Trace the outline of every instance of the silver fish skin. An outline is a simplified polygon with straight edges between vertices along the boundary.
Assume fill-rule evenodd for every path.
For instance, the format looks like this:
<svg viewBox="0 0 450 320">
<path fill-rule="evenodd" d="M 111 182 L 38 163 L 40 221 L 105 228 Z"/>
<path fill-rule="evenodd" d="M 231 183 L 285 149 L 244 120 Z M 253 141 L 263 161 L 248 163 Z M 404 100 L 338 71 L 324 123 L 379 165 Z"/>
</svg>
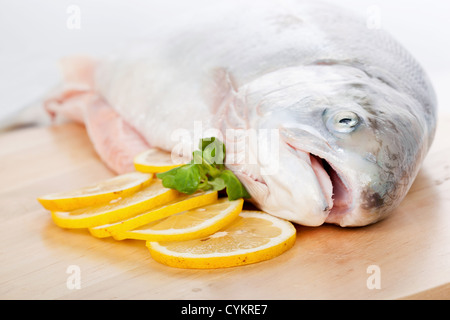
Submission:
<svg viewBox="0 0 450 320">
<path fill-rule="evenodd" d="M 342 226 L 363 226 L 382 220 L 400 204 L 414 180 L 432 142 L 436 126 L 436 98 L 431 84 L 422 68 L 402 46 L 383 30 L 368 28 L 364 19 L 331 4 L 308 1 L 282 0 L 278 1 L 228 1 L 215 4 L 155 26 L 144 43 L 128 48 L 126 52 L 100 60 L 96 72 L 95 88 L 108 103 L 152 145 L 170 151 L 179 145 L 175 132 L 185 132 L 183 136 L 193 136 L 195 123 L 201 121 L 203 129 L 214 128 L 219 130 L 227 147 L 227 158 L 236 160 L 226 164 L 243 182 L 257 206 L 273 215 L 307 226 L 318 226 L 328 222 Z M 262 154 L 257 151 L 265 141 L 244 135 L 249 129 L 258 132 L 273 130 L 279 133 L 276 152 Z M 243 133 L 236 139 L 247 139 L 245 150 L 225 134 L 230 128 Z M 276 153 L 276 171 L 268 169 L 267 158 Z M 248 155 L 257 160 L 248 164 Z"/>
</svg>

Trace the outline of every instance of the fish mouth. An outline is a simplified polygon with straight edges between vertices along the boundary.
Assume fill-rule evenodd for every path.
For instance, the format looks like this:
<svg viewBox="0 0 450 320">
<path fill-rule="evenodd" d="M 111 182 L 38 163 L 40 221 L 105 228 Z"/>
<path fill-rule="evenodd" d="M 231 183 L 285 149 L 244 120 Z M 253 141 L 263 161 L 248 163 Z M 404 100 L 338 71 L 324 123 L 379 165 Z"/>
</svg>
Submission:
<svg viewBox="0 0 450 320">
<path fill-rule="evenodd" d="M 302 150 L 287 143 L 288 146 L 296 152 L 306 153 L 310 160 L 310 164 L 313 171 L 320 186 L 322 193 L 329 205 L 329 212 L 325 222 L 328 223 L 339 223 L 345 213 L 346 213 L 350 210 L 352 201 L 352 194 L 349 183 L 348 183 L 343 174 L 333 163 L 323 157 L 304 150 Z"/>
<path fill-rule="evenodd" d="M 318 191 L 322 194 L 323 201 L 321 209 L 324 215 L 322 223 L 340 224 L 345 215 L 351 211 L 353 204 L 353 192 L 349 180 L 334 162 L 331 150 L 324 151 L 317 148 L 309 148 L 297 139 L 294 141 L 283 141 L 292 154 L 300 159 L 310 166 L 312 172 L 313 172 L 317 182 L 320 187 Z M 265 179 L 265 176 L 251 171 L 244 166 L 237 165 L 232 170 L 246 187 L 252 196 L 251 202 L 255 203 L 258 206 L 267 201 L 271 193 L 268 183 Z M 253 199 L 253 195 L 259 195 L 258 200 Z"/>
<path fill-rule="evenodd" d="M 352 194 L 348 183 L 346 183 L 344 179 L 342 174 L 338 172 L 336 168 L 326 160 L 310 153 L 310 158 L 315 158 L 319 164 L 327 174 L 332 186 L 332 206 L 328 216 L 325 222 L 334 222 L 341 219 L 343 214 L 347 213 L 350 209 L 352 201 Z"/>
</svg>

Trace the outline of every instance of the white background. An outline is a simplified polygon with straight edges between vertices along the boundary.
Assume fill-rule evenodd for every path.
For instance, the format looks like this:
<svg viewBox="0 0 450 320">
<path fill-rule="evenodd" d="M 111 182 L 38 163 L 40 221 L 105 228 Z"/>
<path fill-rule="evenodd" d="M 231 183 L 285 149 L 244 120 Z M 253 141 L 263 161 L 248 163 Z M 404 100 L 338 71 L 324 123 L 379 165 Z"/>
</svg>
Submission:
<svg viewBox="0 0 450 320">
<path fill-rule="evenodd" d="M 37 103 L 47 91 L 58 82 L 59 76 L 56 62 L 61 56 L 77 53 L 96 53 L 107 52 L 130 39 L 138 38 L 147 32 L 153 21 L 176 11 L 195 10 L 196 5 L 212 4 L 215 0 L 151 0 L 104 1 L 86 0 L 0 0 L 0 125 L 7 123 L 20 109 Z M 379 9 L 381 27 L 387 30 L 409 50 L 423 66 L 433 82 L 438 98 L 440 111 L 450 113 L 450 0 L 328 0 L 350 8 L 364 16 L 375 6 Z M 67 21 L 70 15 L 67 11 L 71 4 L 80 7 L 80 29 L 71 29 L 67 27 Z"/>
</svg>

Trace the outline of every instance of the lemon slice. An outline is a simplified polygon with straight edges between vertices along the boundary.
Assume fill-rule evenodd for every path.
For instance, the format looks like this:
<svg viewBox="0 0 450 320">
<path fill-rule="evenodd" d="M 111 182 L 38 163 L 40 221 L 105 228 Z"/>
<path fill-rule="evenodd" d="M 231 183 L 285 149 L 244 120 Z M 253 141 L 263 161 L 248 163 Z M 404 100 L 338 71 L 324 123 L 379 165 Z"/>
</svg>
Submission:
<svg viewBox="0 0 450 320">
<path fill-rule="evenodd" d="M 183 241 L 155 242 L 147 241 L 146 244 L 153 258 L 159 262 L 173 267 L 184 268 L 216 268 L 229 267 L 254 263 L 274 258 L 292 247 L 296 238 L 296 230 L 292 223 L 258 211 L 244 211 L 228 226 L 209 236 L 197 239 Z"/>
<path fill-rule="evenodd" d="M 172 201 L 154 207 L 149 210 L 125 219 L 118 220 L 114 223 L 107 223 L 103 225 L 98 225 L 89 229 L 90 233 L 94 236 L 100 238 L 107 237 L 113 235 L 118 241 L 123 239 L 120 234 L 128 230 L 134 229 L 146 224 L 169 216 L 180 212 L 212 203 L 218 200 L 218 191 L 199 191 L 191 195 L 186 195 L 182 194 Z"/>
<path fill-rule="evenodd" d="M 172 157 L 172 153 L 167 152 L 157 148 L 153 148 L 145 151 L 137 155 L 134 159 L 134 165 L 136 170 L 141 172 L 150 173 L 155 173 L 164 172 L 174 168 L 182 165 L 186 163 L 187 161 L 181 157 Z"/>
<path fill-rule="evenodd" d="M 58 226 L 66 228 L 87 228 L 123 220 L 140 213 L 151 209 L 173 200 L 179 197 L 180 193 L 176 190 L 165 188 L 160 180 L 153 180 L 150 185 L 128 197 L 120 197 L 112 200 L 107 204 L 91 207 L 83 208 L 71 211 L 52 211 L 52 217 L 54 221 Z"/>
<path fill-rule="evenodd" d="M 242 210 L 244 199 L 230 201 L 226 198 L 222 198 L 212 204 L 192 209 L 175 214 L 163 219 L 155 221 L 132 230 L 121 233 L 116 237 L 124 238 L 155 241 L 176 241 L 193 239 L 203 237 L 212 234 L 221 229 L 233 221 L 239 214 Z"/>
<path fill-rule="evenodd" d="M 40 197 L 37 199 L 45 209 L 52 211 L 70 211 L 84 207 L 97 205 L 105 203 L 117 198 L 131 195 L 151 183 L 154 174 L 135 172 L 131 173 L 123 174 L 86 187 L 71 191 L 51 194 Z"/>
</svg>

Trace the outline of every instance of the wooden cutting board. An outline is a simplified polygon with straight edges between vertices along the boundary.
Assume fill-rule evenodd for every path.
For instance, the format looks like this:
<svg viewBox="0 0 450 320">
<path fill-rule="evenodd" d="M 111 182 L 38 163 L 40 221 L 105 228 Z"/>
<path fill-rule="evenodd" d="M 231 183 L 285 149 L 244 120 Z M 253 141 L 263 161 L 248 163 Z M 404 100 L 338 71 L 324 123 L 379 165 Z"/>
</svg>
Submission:
<svg viewBox="0 0 450 320">
<path fill-rule="evenodd" d="M 168 267 L 153 261 L 143 241 L 103 239 L 94 238 L 85 230 L 65 230 L 53 225 L 49 212 L 41 208 L 36 199 L 39 195 L 77 188 L 112 176 L 96 155 L 82 126 L 67 124 L 50 127 L 36 127 L 0 133 L 0 220 L 2 228 L 0 235 L 0 298 L 5 299 L 351 299 L 450 298 L 450 116 L 441 117 L 435 142 L 413 186 L 401 206 L 388 219 L 368 227 L 347 229 L 329 225 L 314 228 L 298 226 L 297 240 L 293 248 L 275 259 L 251 265 L 232 268 L 211 270 L 187 270 Z"/>
</svg>

